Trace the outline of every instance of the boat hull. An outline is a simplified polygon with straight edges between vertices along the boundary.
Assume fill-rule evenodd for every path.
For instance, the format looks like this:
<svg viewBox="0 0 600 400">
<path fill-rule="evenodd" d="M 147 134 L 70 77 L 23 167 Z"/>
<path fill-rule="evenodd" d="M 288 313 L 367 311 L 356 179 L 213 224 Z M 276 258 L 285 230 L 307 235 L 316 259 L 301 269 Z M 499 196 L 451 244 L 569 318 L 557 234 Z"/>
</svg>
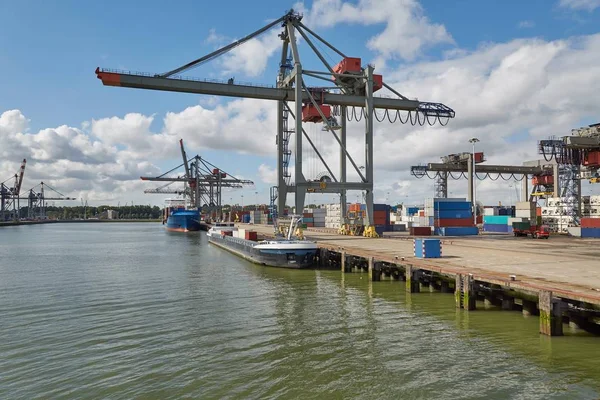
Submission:
<svg viewBox="0 0 600 400">
<path fill-rule="evenodd" d="M 275 245 L 262 245 L 252 241 L 225 235 L 218 234 L 208 235 L 209 242 L 215 245 L 231 252 L 247 260 L 257 264 L 268 266 L 284 268 L 300 269 L 314 267 L 318 248 L 314 245 L 309 245 L 288 246 L 285 248 Z"/>
<path fill-rule="evenodd" d="M 197 231 L 201 230 L 202 226 L 200 221 L 200 217 L 199 213 L 189 212 L 183 213 L 174 213 L 169 216 L 166 223 L 166 230 L 176 232 L 186 232 Z"/>
</svg>

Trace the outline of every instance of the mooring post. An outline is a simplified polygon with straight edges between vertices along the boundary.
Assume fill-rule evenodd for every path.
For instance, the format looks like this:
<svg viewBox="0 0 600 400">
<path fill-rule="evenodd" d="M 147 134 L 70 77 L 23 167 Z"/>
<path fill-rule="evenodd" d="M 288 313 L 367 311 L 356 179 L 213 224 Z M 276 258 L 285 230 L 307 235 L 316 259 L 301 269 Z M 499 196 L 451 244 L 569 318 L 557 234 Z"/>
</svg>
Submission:
<svg viewBox="0 0 600 400">
<path fill-rule="evenodd" d="M 381 275 L 381 271 L 378 265 L 377 266 L 374 260 L 374 257 L 371 256 L 367 258 L 368 264 L 368 269 L 369 279 L 372 281 L 380 281 Z"/>
<path fill-rule="evenodd" d="M 473 276 L 471 274 L 463 276 L 464 283 L 463 286 L 464 293 L 463 302 L 463 308 L 466 310 L 476 310 L 476 294 L 474 288 L 474 281 Z"/>
<path fill-rule="evenodd" d="M 476 309 L 476 295 L 474 289 L 474 283 L 473 276 L 469 274 L 470 275 L 456 274 L 456 285 L 455 292 L 456 308 L 462 308 L 469 311 Z"/>
<path fill-rule="evenodd" d="M 540 333 L 549 336 L 563 336 L 562 311 L 561 302 L 557 299 L 553 298 L 553 294 L 551 291 L 541 290 L 539 293 L 540 329 Z"/>
<path fill-rule="evenodd" d="M 405 266 L 406 286 L 406 291 L 410 293 L 420 293 L 420 286 L 419 281 L 417 275 L 419 270 L 410 265 Z"/>
<path fill-rule="evenodd" d="M 340 264 L 341 268 L 341 272 L 344 273 L 346 272 L 346 253 L 345 251 L 341 251 L 340 256 L 341 261 Z"/>
</svg>

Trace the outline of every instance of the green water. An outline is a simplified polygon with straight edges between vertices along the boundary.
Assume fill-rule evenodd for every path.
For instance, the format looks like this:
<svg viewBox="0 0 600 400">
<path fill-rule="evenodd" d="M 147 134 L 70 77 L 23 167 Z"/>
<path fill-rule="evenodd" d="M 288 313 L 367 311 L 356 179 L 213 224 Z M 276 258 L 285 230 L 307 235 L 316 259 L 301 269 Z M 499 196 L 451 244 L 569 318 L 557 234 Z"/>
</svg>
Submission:
<svg viewBox="0 0 600 400">
<path fill-rule="evenodd" d="M 261 398 L 465 399 L 470 398 L 501 399 L 600 398 L 600 339 L 566 330 L 569 336 L 554 338 L 539 336 L 537 317 L 524 318 L 520 313 L 493 311 L 456 311 L 452 294 L 426 293 L 407 295 L 401 282 L 369 282 L 365 274 L 342 274 L 336 271 L 292 271 L 255 266 L 208 244 L 204 234 L 178 234 L 165 232 L 160 224 L 127 223 L 119 224 L 59 224 L 0 228 L 0 399 L 72 398 L 151 399 L 182 398 Z"/>
</svg>

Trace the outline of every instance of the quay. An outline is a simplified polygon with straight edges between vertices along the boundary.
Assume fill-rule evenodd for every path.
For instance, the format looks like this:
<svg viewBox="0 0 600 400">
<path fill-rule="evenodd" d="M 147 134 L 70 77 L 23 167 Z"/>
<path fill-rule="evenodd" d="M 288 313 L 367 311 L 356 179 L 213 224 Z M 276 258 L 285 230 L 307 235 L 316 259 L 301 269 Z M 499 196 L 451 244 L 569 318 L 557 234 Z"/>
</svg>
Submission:
<svg viewBox="0 0 600 400">
<path fill-rule="evenodd" d="M 407 292 L 416 293 L 424 290 L 454 293 L 457 307 L 470 311 L 478 307 L 520 311 L 527 315 L 535 315 L 540 317 L 540 333 L 553 336 L 562 335 L 564 323 L 600 336 L 600 253 L 596 240 L 554 236 L 549 240 L 538 240 L 502 235 L 485 235 L 455 238 L 448 237 L 442 238 L 442 257 L 426 259 L 413 257 L 413 238 L 405 234 L 397 234 L 374 239 L 357 236 L 338 235 L 333 229 L 321 228 L 309 228 L 304 231 L 305 238 L 318 242 L 320 248 L 319 267 L 339 269 L 343 272 L 367 272 L 373 281 L 387 279 L 404 281 Z M 245 224 L 237 224 L 265 236 L 272 236 L 273 226 Z"/>
</svg>

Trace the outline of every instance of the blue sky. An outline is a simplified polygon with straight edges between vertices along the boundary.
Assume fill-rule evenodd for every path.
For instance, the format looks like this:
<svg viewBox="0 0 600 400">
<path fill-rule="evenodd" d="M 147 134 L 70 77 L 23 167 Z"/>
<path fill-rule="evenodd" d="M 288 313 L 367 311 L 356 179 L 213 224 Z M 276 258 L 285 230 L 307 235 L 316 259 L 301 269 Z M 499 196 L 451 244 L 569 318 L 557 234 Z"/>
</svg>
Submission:
<svg viewBox="0 0 600 400">
<path fill-rule="evenodd" d="M 133 113 L 155 116 L 151 126 L 152 132 L 161 132 L 163 118 L 167 112 L 179 112 L 204 100 L 202 96 L 104 87 L 94 76 L 96 66 L 151 72 L 164 72 L 214 50 L 215 43 L 206 42 L 211 30 L 228 38 L 238 38 L 264 25 L 268 20 L 279 17 L 294 4 L 268 0 L 258 2 L 230 1 L 226 3 L 189 1 L 168 4 L 163 1 L 127 2 L 105 1 L 101 2 L 61 1 L 57 2 L 27 1 L 16 2 L 0 0 L 0 114 L 5 110 L 18 109 L 30 120 L 29 131 L 34 133 L 42 129 L 64 125 L 79 128 L 83 122 Z M 493 44 L 506 43 L 518 38 L 537 38 L 549 42 L 575 36 L 596 34 L 599 9 L 561 7 L 558 1 L 461 1 L 445 2 L 424 0 L 419 3 L 430 23 L 443 25 L 455 43 L 440 43 L 423 47 L 417 59 L 405 60 L 391 57 L 387 61 L 387 70 L 395 71 L 421 63 L 434 63 L 444 59 L 451 50 L 470 53 Z M 348 54 L 373 60 L 382 55 L 367 48 L 366 42 L 385 28 L 386 22 L 367 24 L 350 23 L 319 27 L 317 31 Z M 204 150 L 201 155 L 233 172 L 248 171 L 247 165 L 265 163 L 274 166 L 274 158 L 261 156 L 234 156 L 226 151 Z M 277 65 L 277 55 L 270 59 L 264 72 L 252 78 L 236 72 L 236 79 L 261 83 L 274 83 Z M 189 73 L 196 76 L 224 78 L 216 62 Z M 527 137 L 528 127 L 521 127 L 512 132 L 508 141 L 515 141 L 515 135 Z M 149 160 L 163 170 L 179 160 Z M 258 190 L 266 192 L 268 185 L 260 183 Z M 305 2 L 305 8 L 310 9 L 313 2 Z M 188 153 L 195 154 L 197 149 L 191 148 Z M 253 172 L 248 178 L 258 180 Z M 222 105 L 230 99 L 221 99 Z"/>
</svg>

